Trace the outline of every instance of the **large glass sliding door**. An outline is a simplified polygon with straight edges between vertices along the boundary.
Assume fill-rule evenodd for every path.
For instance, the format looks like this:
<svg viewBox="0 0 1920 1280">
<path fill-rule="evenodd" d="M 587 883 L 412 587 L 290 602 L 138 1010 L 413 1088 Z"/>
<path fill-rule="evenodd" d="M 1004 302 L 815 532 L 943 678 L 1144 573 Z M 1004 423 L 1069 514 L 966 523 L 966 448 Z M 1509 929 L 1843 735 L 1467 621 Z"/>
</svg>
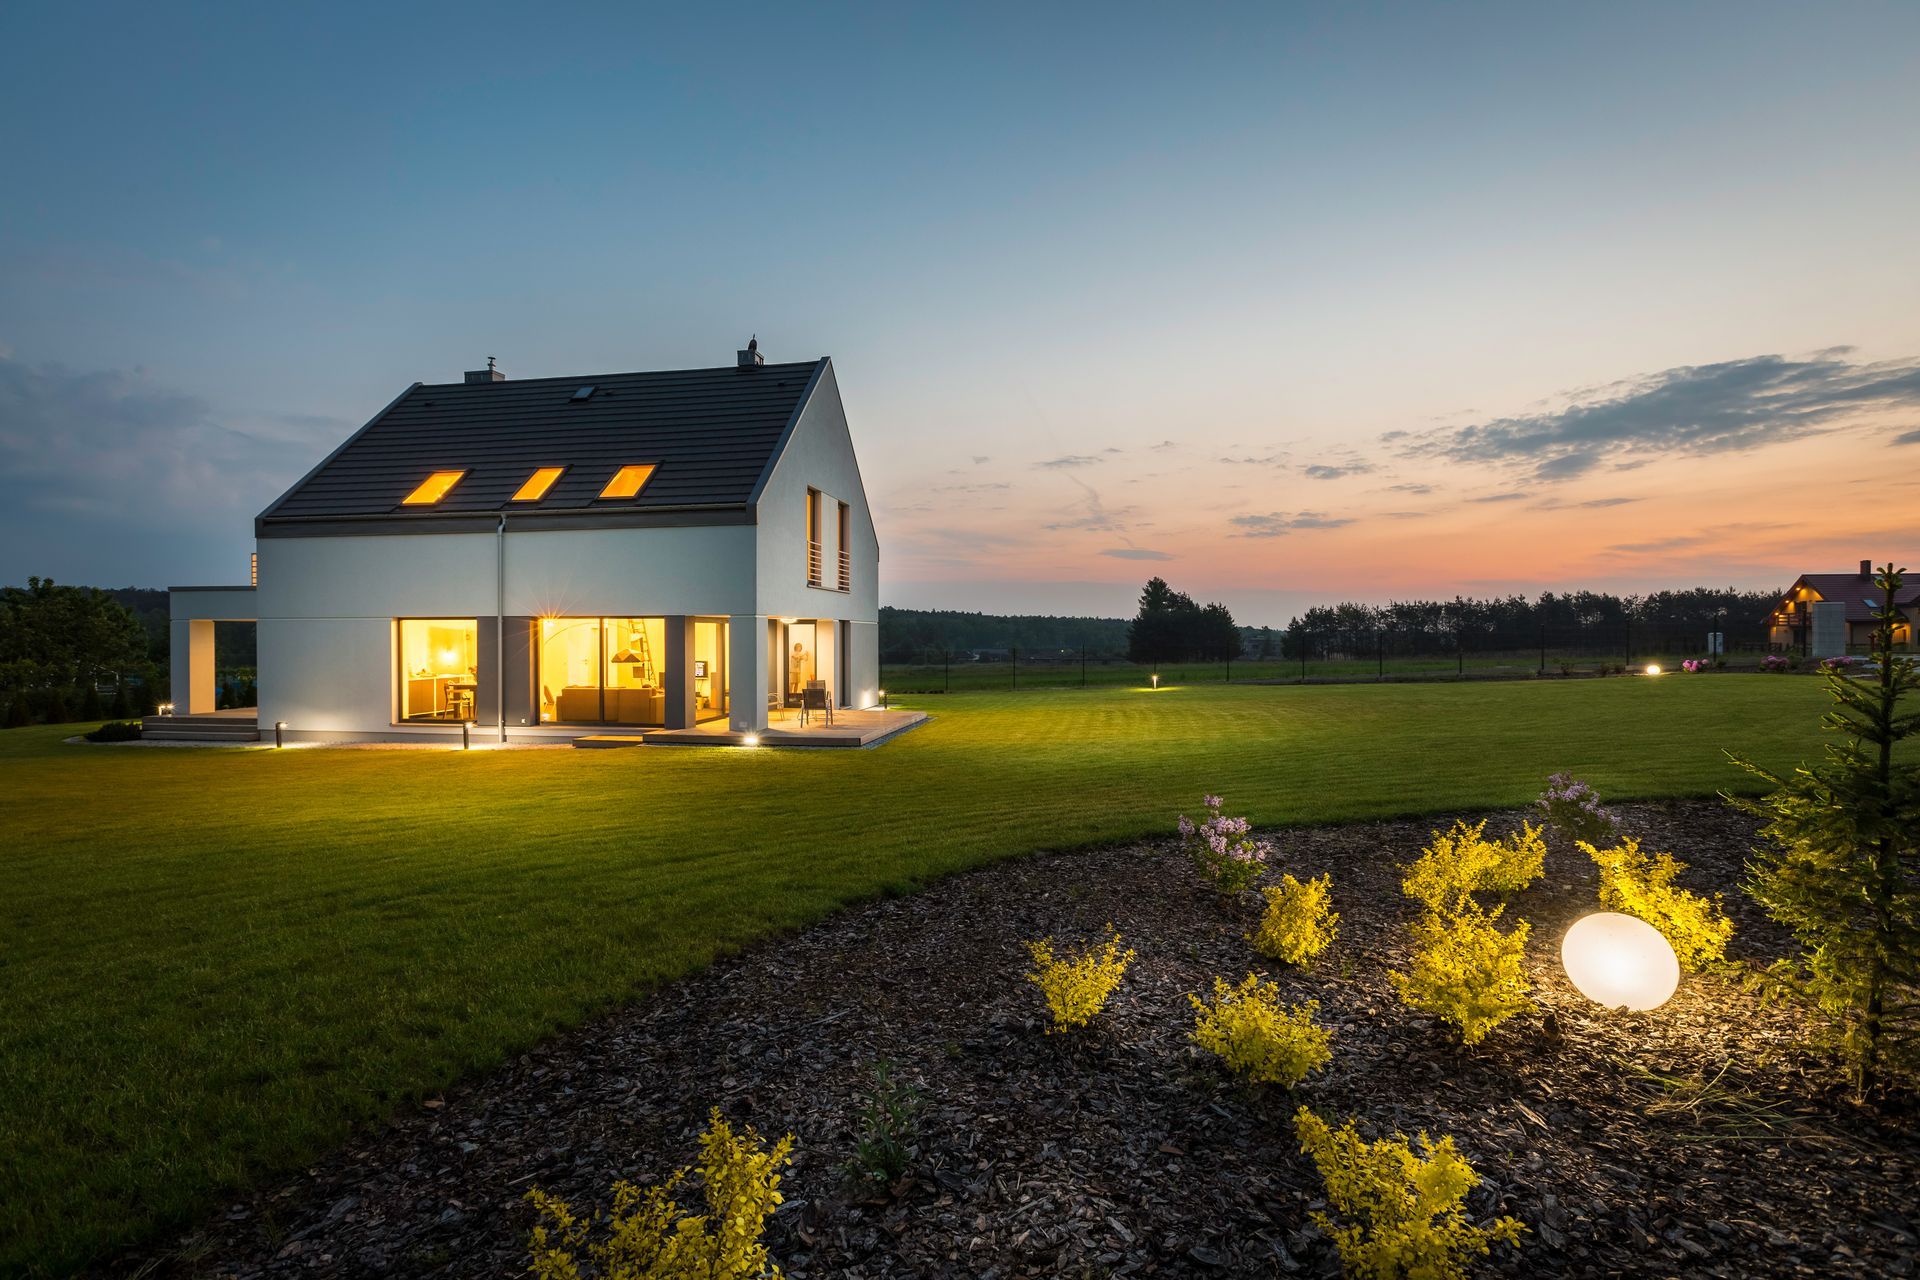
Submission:
<svg viewBox="0 0 1920 1280">
<path fill-rule="evenodd" d="M 664 723 L 666 698 L 661 665 L 664 653 L 665 623 L 662 617 L 598 618 L 542 618 L 534 625 L 541 723 L 613 723 L 657 726 Z"/>
<path fill-rule="evenodd" d="M 724 619 L 695 619 L 693 623 L 692 678 L 694 697 L 695 722 L 727 718 L 730 686 L 727 667 L 729 623 Z"/>
</svg>

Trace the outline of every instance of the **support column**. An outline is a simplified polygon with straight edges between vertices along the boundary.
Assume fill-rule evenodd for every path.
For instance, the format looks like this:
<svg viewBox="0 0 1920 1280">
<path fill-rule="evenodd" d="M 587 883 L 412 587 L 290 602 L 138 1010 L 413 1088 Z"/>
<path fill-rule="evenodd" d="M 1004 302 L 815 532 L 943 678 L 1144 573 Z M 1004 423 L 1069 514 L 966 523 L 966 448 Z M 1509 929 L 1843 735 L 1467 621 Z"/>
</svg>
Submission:
<svg viewBox="0 0 1920 1280">
<path fill-rule="evenodd" d="M 664 618 L 665 640 L 661 675 L 664 694 L 664 726 L 669 729 L 693 728 L 696 719 L 692 670 L 692 619 L 685 615 L 669 615 Z"/>
<path fill-rule="evenodd" d="M 729 658 L 727 672 L 730 683 L 729 726 L 733 732 L 758 732 L 767 729 L 768 666 L 767 645 L 768 628 L 766 615 L 730 615 L 728 634 Z"/>
<path fill-rule="evenodd" d="M 506 712 L 505 723 L 509 730 L 517 730 L 535 722 L 536 712 L 533 696 L 533 652 L 531 640 L 534 618 L 522 615 L 506 617 L 502 628 L 493 617 L 477 617 L 476 690 L 473 718 L 477 726 L 495 726 L 500 722 L 499 699 L 504 692 Z M 502 640 L 505 645 L 496 656 L 496 648 Z"/>
<path fill-rule="evenodd" d="M 177 619 L 170 623 L 170 697 L 177 715 L 207 714 L 215 710 L 216 696 L 214 680 L 214 621 L 198 619 Z"/>
</svg>

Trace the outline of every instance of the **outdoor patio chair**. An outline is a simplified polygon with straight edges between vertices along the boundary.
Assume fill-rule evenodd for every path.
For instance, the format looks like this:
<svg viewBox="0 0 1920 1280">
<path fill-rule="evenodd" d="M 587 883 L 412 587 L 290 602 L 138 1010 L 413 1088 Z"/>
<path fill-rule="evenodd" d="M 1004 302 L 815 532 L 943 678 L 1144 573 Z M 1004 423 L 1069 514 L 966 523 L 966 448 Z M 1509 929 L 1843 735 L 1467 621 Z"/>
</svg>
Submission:
<svg viewBox="0 0 1920 1280">
<path fill-rule="evenodd" d="M 806 725 L 815 711 L 823 713 L 829 726 L 833 721 L 833 709 L 823 682 L 816 681 L 808 684 L 802 692 L 800 723 Z"/>
</svg>

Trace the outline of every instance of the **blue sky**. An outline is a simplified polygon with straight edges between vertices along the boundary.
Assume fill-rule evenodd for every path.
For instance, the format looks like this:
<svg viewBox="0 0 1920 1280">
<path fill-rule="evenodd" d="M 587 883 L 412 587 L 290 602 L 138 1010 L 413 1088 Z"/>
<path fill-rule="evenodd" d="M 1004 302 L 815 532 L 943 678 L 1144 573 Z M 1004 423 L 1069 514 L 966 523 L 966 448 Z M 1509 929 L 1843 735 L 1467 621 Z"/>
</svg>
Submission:
<svg viewBox="0 0 1920 1280">
<path fill-rule="evenodd" d="M 1263 623 L 1325 597 L 1705 581 L 1756 583 L 1914 549 L 1909 516 L 1877 501 L 1781 504 L 1782 483 L 1847 484 L 1885 472 L 1910 513 L 1920 386 L 1908 377 L 1920 346 L 1920 6 L 1247 7 L 687 8 L 14 6 L 0 21 L 0 110 L 13 125 L 0 201 L 0 581 L 36 573 L 112 585 L 234 579 L 244 571 L 252 514 L 411 380 L 449 380 L 493 353 L 511 376 L 718 364 L 752 331 L 774 359 L 835 356 L 884 540 L 883 596 L 900 604 L 1122 611 L 1150 569 Z M 1566 438 L 1599 425 L 1612 444 L 1569 462 Z"/>
</svg>

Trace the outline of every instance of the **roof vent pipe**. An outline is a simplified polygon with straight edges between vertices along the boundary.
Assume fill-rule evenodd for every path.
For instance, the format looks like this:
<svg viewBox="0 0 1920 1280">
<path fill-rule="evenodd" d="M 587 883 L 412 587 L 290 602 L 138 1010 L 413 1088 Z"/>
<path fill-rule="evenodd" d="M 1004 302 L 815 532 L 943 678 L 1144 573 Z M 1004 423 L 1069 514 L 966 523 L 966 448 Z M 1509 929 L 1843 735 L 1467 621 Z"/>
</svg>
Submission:
<svg viewBox="0 0 1920 1280">
<path fill-rule="evenodd" d="M 1871 560 L 1867 559 L 1860 560 L 1860 574 L 1861 578 L 1871 580 L 1873 577 Z"/>
<path fill-rule="evenodd" d="M 757 368 L 764 364 L 764 360 L 758 349 L 757 340 L 757 335 L 751 337 L 747 348 L 737 351 L 737 368 L 744 369 Z"/>
<path fill-rule="evenodd" d="M 506 380 L 505 375 L 495 367 L 495 357 L 487 356 L 487 369 L 466 371 L 464 375 L 464 380 L 467 385 L 501 382 Z"/>
</svg>

